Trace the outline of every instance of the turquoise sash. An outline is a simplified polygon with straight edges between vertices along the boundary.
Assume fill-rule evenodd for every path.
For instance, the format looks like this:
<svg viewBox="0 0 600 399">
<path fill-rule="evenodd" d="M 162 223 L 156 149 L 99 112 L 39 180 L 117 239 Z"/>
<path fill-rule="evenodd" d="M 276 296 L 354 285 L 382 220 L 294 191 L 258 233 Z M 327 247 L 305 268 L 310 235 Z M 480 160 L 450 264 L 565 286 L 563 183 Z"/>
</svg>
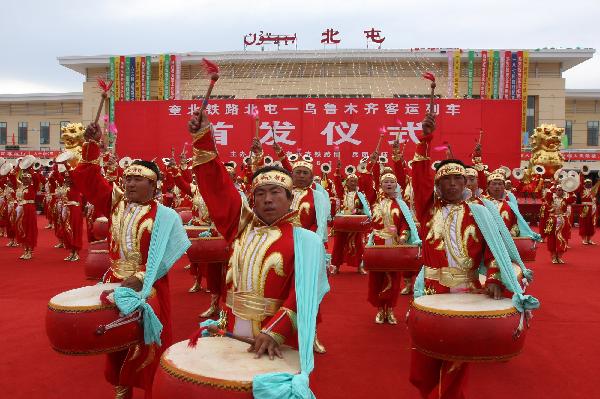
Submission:
<svg viewBox="0 0 600 399">
<path fill-rule="evenodd" d="M 182 256 L 191 245 L 178 213 L 172 209 L 159 204 L 152 229 L 150 245 L 147 259 L 145 276 L 142 289 L 139 293 L 127 287 L 119 287 L 115 289 L 114 294 L 115 302 L 122 314 L 127 315 L 141 308 L 143 319 L 144 341 L 147 345 L 154 343 L 161 345 L 160 335 L 163 327 L 151 306 L 145 302 L 156 281 L 166 275 L 175 262 Z"/>
<path fill-rule="evenodd" d="M 295 285 L 297 309 L 297 326 L 301 373 L 294 375 L 287 373 L 271 373 L 258 375 L 253 378 L 253 394 L 255 399 L 310 399 L 315 397 L 309 387 L 309 375 L 314 367 L 313 344 L 316 332 L 316 317 L 320 302 L 329 289 L 329 285 L 324 260 L 324 247 L 319 236 L 312 232 L 302 228 L 294 227 L 294 261 Z"/>
</svg>

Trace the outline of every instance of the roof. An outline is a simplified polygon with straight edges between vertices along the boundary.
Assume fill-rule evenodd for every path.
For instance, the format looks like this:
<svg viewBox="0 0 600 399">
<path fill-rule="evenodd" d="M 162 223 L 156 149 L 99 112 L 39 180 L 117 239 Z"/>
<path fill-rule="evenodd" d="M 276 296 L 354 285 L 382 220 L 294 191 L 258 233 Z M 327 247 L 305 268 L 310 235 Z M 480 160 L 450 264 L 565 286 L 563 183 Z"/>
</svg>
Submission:
<svg viewBox="0 0 600 399">
<path fill-rule="evenodd" d="M 6 103 L 25 102 L 29 103 L 34 102 L 67 101 L 83 101 L 83 92 L 66 92 L 62 93 L 38 93 L 16 94 L 0 94 L 0 103 Z"/>
<path fill-rule="evenodd" d="M 579 99 L 586 99 L 591 100 L 596 99 L 600 99 L 600 89 L 565 89 L 565 98 L 574 100 Z"/>
<path fill-rule="evenodd" d="M 196 52 L 180 53 L 182 64 L 197 63 L 204 57 L 218 62 L 227 63 L 246 62 L 250 60 L 257 62 L 272 62 L 284 60 L 290 62 L 295 60 L 304 62 L 311 61 L 335 61 L 346 60 L 350 61 L 370 59 L 374 60 L 389 61 L 425 57 L 430 61 L 442 62 L 447 60 L 448 52 L 455 49 L 343 49 L 339 50 L 292 50 L 270 51 L 241 51 L 219 52 Z M 568 49 L 529 49 L 530 60 L 537 62 L 561 62 L 565 71 L 592 58 L 595 52 L 592 48 L 582 48 Z M 66 56 L 58 57 L 59 64 L 80 73 L 85 74 L 87 68 L 108 67 L 111 55 L 96 55 L 94 56 Z M 468 49 L 463 49 L 461 57 L 464 61 L 468 60 Z M 157 62 L 159 55 L 155 54 L 152 56 L 152 62 Z M 487 49 L 473 49 L 478 55 Z M 149 54 L 131 54 L 127 56 L 146 56 Z M 514 49 L 510 51 L 520 51 Z"/>
</svg>

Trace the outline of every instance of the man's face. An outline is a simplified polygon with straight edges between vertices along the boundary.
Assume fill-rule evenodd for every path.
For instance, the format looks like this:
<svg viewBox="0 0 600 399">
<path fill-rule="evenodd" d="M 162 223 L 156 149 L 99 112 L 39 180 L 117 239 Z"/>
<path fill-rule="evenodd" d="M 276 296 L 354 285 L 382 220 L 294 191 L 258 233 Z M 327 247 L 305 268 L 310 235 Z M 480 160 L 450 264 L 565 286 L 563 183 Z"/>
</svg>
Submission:
<svg viewBox="0 0 600 399">
<path fill-rule="evenodd" d="M 564 192 L 563 188 L 559 185 L 555 190 L 555 193 L 560 197 L 562 197 L 564 193 Z"/>
<path fill-rule="evenodd" d="M 355 191 L 357 187 L 358 183 L 358 181 L 356 178 L 352 177 L 347 179 L 346 182 L 347 189 L 350 191 Z"/>
<path fill-rule="evenodd" d="M 129 175 L 124 178 L 124 182 L 125 196 L 128 201 L 141 204 L 149 202 L 153 198 L 156 188 L 156 183 L 146 178 L 139 176 Z"/>
<path fill-rule="evenodd" d="M 512 182 L 510 180 L 506 180 L 508 181 L 505 181 L 505 189 L 507 190 L 511 190 L 512 188 Z"/>
<path fill-rule="evenodd" d="M 505 193 L 505 184 L 503 181 L 499 180 L 495 179 L 497 180 L 493 180 L 488 183 L 488 192 L 491 197 L 497 200 L 501 200 L 504 199 Z"/>
<path fill-rule="evenodd" d="M 386 177 L 381 183 L 381 187 L 384 193 L 389 196 L 391 197 L 395 197 L 396 195 L 396 191 L 397 183 L 395 179 L 388 177 Z"/>
<path fill-rule="evenodd" d="M 277 185 L 269 184 L 257 187 L 254 191 L 254 210 L 258 217 L 264 222 L 269 225 L 276 221 L 285 215 L 290 211 L 291 202 L 291 198 L 288 198 L 286 191 L 283 187 Z"/>
<path fill-rule="evenodd" d="M 318 184 L 321 184 L 322 180 L 320 176 L 315 176 L 313 179 L 314 182 Z"/>
<path fill-rule="evenodd" d="M 465 188 L 466 184 L 466 180 L 464 176 L 460 175 L 449 175 L 441 177 L 438 181 L 437 184 L 442 199 L 450 203 L 457 203 L 463 200 L 463 192 Z"/>
<path fill-rule="evenodd" d="M 474 193 L 478 188 L 478 180 L 477 176 L 466 176 L 466 187 Z"/>
<path fill-rule="evenodd" d="M 28 175 L 24 175 L 21 177 L 21 181 L 23 185 L 28 186 L 31 182 L 31 177 Z"/>
<path fill-rule="evenodd" d="M 313 176 L 312 172 L 306 167 L 297 167 L 293 169 L 292 174 L 293 186 L 300 188 L 305 188 L 309 186 L 312 182 Z"/>
<path fill-rule="evenodd" d="M 588 181 L 587 180 L 584 184 L 585 188 L 589 188 L 588 189 L 592 187 L 592 182 Z"/>
</svg>

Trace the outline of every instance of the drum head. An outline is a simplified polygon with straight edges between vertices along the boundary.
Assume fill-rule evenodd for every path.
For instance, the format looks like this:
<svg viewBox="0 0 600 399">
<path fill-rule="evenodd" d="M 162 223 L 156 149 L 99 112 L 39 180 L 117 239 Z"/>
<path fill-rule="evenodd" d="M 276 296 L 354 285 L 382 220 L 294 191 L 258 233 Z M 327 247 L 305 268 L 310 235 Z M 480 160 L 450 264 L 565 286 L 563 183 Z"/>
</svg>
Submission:
<svg viewBox="0 0 600 399">
<path fill-rule="evenodd" d="M 100 306 L 100 296 L 103 291 L 115 289 L 120 286 L 120 283 L 106 283 L 104 284 L 100 284 L 82 287 L 63 292 L 51 298 L 49 305 L 50 307 L 65 308 L 73 307 L 74 308 L 89 307 Z"/>
<path fill-rule="evenodd" d="M 299 354 L 296 350 L 283 346 L 282 349 L 283 359 L 276 358 L 272 361 L 266 356 L 254 360 L 254 353 L 247 352 L 248 344 L 230 338 L 218 337 L 199 338 L 196 348 L 188 348 L 188 341 L 181 341 L 168 348 L 163 355 L 161 361 L 161 366 L 167 370 L 171 375 L 184 375 L 200 383 L 217 383 L 229 387 L 250 388 L 255 375 L 267 373 L 280 372 L 295 374 L 300 372 Z"/>
<path fill-rule="evenodd" d="M 435 313 L 446 314 L 479 314 L 484 315 L 494 313 L 503 314 L 515 312 L 511 299 L 505 298 L 497 300 L 483 294 L 461 293 L 451 293 L 445 294 L 425 295 L 415 299 L 413 304 L 416 308 Z"/>
</svg>

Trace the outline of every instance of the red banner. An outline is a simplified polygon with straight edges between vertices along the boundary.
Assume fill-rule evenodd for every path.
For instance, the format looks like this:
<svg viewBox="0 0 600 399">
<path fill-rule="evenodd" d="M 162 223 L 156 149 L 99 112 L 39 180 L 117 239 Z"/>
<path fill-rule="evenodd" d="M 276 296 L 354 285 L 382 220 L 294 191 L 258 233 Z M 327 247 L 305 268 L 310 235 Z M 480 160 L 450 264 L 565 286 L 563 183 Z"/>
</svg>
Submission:
<svg viewBox="0 0 600 399">
<path fill-rule="evenodd" d="M 566 151 L 561 151 L 561 155 L 562 155 L 565 161 L 600 161 L 600 151 L 588 151 L 586 152 L 582 151 L 578 152 L 574 151 L 564 152 Z M 522 160 L 527 161 L 531 158 L 531 152 L 522 152 L 521 157 Z"/>
<path fill-rule="evenodd" d="M 258 109 L 260 116 L 259 134 L 265 148 L 272 146 L 274 137 L 285 151 L 294 152 L 298 150 L 311 153 L 317 164 L 334 160 L 334 147 L 339 146 L 343 163 L 357 164 L 360 159 L 373 151 L 383 130 L 384 138 L 381 153 L 392 151 L 389 145 L 397 137 L 406 144 L 405 159 L 412 159 L 417 138 L 422 134 L 421 122 L 429 108 L 427 99 L 326 99 L 270 99 L 214 100 L 207 107 L 214 130 L 217 147 L 222 158 L 239 160 L 248 155 L 255 124 L 251 116 L 254 109 Z M 450 142 L 454 156 L 470 163 L 470 155 L 482 128 L 484 133 L 482 142 L 484 160 L 492 169 L 501 165 L 517 167 L 520 161 L 520 101 L 508 100 L 478 100 L 451 99 L 436 101 L 437 125 L 433 146 L 441 145 L 444 141 Z M 174 101 L 116 102 L 116 123 L 118 128 L 117 149 L 119 155 L 150 159 L 170 156 L 172 146 L 178 155 L 186 142 L 192 139 L 186 128 L 191 114 L 200 107 L 201 101 Z M 446 158 L 445 151 L 431 153 L 433 159 Z M 188 156 L 192 155 L 188 145 Z"/>
<path fill-rule="evenodd" d="M 38 158 L 47 159 L 52 159 L 56 157 L 61 151 L 32 151 L 18 150 L 16 151 L 0 151 L 0 157 L 9 158 L 15 158 L 24 157 L 28 155 L 32 155 Z"/>
</svg>

